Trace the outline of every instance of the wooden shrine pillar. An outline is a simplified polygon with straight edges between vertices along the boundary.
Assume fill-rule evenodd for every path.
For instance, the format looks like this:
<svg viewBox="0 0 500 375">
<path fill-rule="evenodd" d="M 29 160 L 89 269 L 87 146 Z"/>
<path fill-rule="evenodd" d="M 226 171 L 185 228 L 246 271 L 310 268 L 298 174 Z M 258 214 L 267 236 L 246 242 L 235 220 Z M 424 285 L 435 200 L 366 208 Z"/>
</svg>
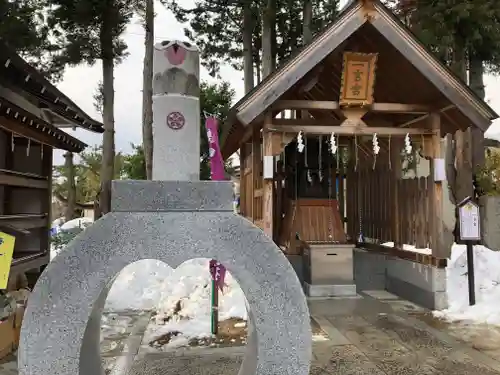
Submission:
<svg viewBox="0 0 500 375">
<path fill-rule="evenodd" d="M 240 197 L 240 214 L 245 217 L 249 215 L 246 209 L 245 200 L 247 196 L 248 192 L 246 190 L 246 176 L 245 176 L 247 168 L 247 144 L 244 142 L 240 144 L 240 193 L 239 191 Z"/>
<path fill-rule="evenodd" d="M 271 131 L 267 130 L 268 126 L 272 125 L 272 113 L 267 113 L 264 120 L 263 141 L 264 168 L 263 173 L 263 224 L 264 232 L 272 239 L 274 239 L 274 221 L 273 217 L 274 209 L 274 191 L 273 193 L 275 165 L 274 167 L 273 144 L 273 136 Z"/>
<path fill-rule="evenodd" d="M 429 210 L 430 236 L 430 246 L 432 250 L 432 255 L 439 258 L 443 258 L 447 256 L 447 252 L 444 246 L 443 206 L 443 182 L 434 178 L 436 177 L 437 159 L 442 159 L 443 157 L 441 147 L 441 119 L 439 113 L 431 113 L 429 117 L 430 126 L 433 131 L 429 153 L 431 158 L 430 169 L 430 181 L 432 182 L 430 187 Z"/>
<path fill-rule="evenodd" d="M 391 141 L 390 152 L 389 156 L 391 164 L 391 182 L 392 186 L 391 207 L 392 218 L 391 229 L 392 238 L 395 248 L 402 248 L 402 234 L 401 225 L 402 219 L 400 210 L 401 206 L 400 197 L 401 195 L 399 191 L 401 177 L 402 175 L 402 167 L 401 152 L 403 148 L 403 140 L 399 137 L 394 137 Z"/>
<path fill-rule="evenodd" d="M 258 128 L 255 128 L 252 134 L 252 141 L 251 145 L 252 149 L 252 156 L 251 160 L 252 166 L 252 173 L 251 177 L 252 185 L 251 183 L 252 188 L 250 192 L 246 192 L 251 196 L 251 214 L 252 222 L 256 223 L 257 209 L 255 199 L 255 193 L 257 189 L 256 185 L 258 180 L 260 178 L 261 156 L 260 136 L 260 132 Z"/>
</svg>

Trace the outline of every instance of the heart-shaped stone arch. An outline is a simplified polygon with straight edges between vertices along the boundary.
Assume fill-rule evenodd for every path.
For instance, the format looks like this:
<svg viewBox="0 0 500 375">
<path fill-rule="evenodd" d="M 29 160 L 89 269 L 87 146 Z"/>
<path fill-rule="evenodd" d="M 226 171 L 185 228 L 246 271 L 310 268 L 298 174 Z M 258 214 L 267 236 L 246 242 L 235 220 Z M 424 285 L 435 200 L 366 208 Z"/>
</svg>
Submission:
<svg viewBox="0 0 500 375">
<path fill-rule="evenodd" d="M 240 371 L 241 375 L 274 375 L 283 374 L 306 375 L 309 371 L 311 356 L 311 333 L 308 307 L 298 279 L 286 258 L 275 244 L 259 229 L 242 217 L 230 212 L 113 212 L 100 219 L 75 239 L 48 266 L 39 279 L 29 300 L 22 328 L 18 362 L 21 375 L 92 375 L 84 368 L 100 367 L 100 357 L 98 350 L 88 352 L 83 359 L 82 345 L 88 345 L 86 329 L 93 312 L 101 308 L 111 282 L 126 265 L 145 259 L 157 259 L 175 268 L 187 260 L 195 258 L 211 258 L 220 260 L 237 280 L 248 301 L 254 332 L 247 345 L 247 352 Z"/>
</svg>

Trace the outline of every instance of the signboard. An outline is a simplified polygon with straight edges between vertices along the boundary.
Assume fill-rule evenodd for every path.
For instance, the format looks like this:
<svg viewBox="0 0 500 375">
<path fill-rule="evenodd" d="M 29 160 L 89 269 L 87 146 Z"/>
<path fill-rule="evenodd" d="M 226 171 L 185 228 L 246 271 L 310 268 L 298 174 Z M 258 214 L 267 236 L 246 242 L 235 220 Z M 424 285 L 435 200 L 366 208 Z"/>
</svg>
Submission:
<svg viewBox="0 0 500 375">
<path fill-rule="evenodd" d="M 373 103 L 373 88 L 375 80 L 375 70 L 377 58 L 377 53 L 367 54 L 363 53 L 345 52 L 343 66 L 341 90 L 339 102 L 340 105 L 368 105 Z"/>
<path fill-rule="evenodd" d="M 480 224 L 480 219 L 479 206 L 475 203 L 469 198 L 468 198 L 459 205 L 458 210 L 458 214 L 460 234 L 460 240 L 465 241 L 480 241 L 481 237 Z"/>
<path fill-rule="evenodd" d="M 0 232 L 0 289 L 6 289 L 7 287 L 12 260 L 15 242 L 15 237 L 2 232 Z"/>
</svg>

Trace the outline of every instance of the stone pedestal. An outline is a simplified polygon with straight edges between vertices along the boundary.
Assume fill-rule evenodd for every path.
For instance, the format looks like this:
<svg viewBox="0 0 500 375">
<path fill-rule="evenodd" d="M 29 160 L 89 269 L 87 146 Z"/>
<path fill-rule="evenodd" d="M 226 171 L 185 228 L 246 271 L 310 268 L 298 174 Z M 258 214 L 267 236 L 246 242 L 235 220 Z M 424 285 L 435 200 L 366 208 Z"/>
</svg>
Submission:
<svg viewBox="0 0 500 375">
<path fill-rule="evenodd" d="M 93 375 L 101 373 L 101 357 L 95 347 L 99 328 L 95 320 L 100 315 L 108 287 L 116 275 L 129 264 L 145 259 L 158 259 L 175 268 L 187 260 L 195 258 L 206 258 L 219 260 L 236 279 L 246 296 L 250 309 L 251 331 L 240 375 L 308 375 L 311 358 L 311 331 L 308 307 L 299 281 L 293 269 L 283 253 L 262 231 L 247 220 L 233 212 L 231 182 L 113 181 L 112 212 L 102 217 L 73 240 L 48 266 L 41 276 L 29 299 L 22 328 L 18 361 L 20 375 Z"/>
<path fill-rule="evenodd" d="M 184 96 L 177 94 L 153 96 L 153 141 L 153 180 L 168 180 L 195 181 L 199 180 L 200 148 L 200 106 L 198 98 Z"/>
</svg>

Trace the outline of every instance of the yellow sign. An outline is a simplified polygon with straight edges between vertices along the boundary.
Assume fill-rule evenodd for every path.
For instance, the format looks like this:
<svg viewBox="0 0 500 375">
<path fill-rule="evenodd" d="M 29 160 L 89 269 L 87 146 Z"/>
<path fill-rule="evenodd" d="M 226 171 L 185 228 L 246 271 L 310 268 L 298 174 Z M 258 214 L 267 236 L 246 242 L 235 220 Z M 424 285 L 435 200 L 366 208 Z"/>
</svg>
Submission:
<svg viewBox="0 0 500 375">
<path fill-rule="evenodd" d="M 342 105 L 368 105 L 373 103 L 373 88 L 375 80 L 375 73 L 377 58 L 377 54 L 366 54 L 362 53 L 346 52 L 344 55 L 344 60 L 342 76 L 342 84 L 339 103 Z"/>
<path fill-rule="evenodd" d="M 15 243 L 15 237 L 2 232 L 0 232 L 0 289 L 6 289 L 8 282 L 12 259 Z"/>
</svg>

